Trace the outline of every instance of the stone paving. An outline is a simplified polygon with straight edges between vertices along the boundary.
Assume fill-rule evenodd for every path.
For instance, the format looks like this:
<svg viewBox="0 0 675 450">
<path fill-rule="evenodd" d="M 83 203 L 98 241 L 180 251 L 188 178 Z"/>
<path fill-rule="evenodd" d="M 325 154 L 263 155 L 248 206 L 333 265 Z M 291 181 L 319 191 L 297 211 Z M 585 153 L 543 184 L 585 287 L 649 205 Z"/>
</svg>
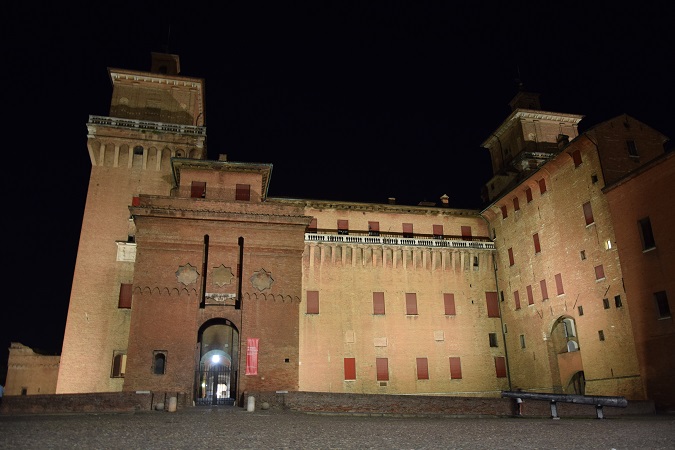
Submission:
<svg viewBox="0 0 675 450">
<path fill-rule="evenodd" d="M 108 414 L 0 415 L 0 449 L 234 449 L 496 449 L 509 448 L 532 449 L 675 449 L 675 416 L 660 416 L 595 419 L 563 418 L 556 420 L 548 418 L 490 418 L 413 417 L 312 414 L 273 410 L 258 410 L 250 412 L 238 407 L 196 407 L 171 413 L 162 411 Z"/>
</svg>

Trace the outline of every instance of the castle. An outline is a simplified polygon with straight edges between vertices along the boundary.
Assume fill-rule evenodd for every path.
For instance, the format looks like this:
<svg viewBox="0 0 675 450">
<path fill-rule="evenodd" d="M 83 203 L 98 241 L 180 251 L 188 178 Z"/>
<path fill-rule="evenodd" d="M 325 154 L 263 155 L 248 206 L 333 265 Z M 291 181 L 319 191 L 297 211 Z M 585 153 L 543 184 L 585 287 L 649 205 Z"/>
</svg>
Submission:
<svg viewBox="0 0 675 450">
<path fill-rule="evenodd" d="M 543 111 L 537 94 L 520 91 L 511 102 L 512 112 L 482 145 L 490 152 L 494 172 L 484 192 L 487 206 L 482 210 L 453 209 L 444 195 L 440 202 L 413 206 L 267 197 L 273 165 L 207 159 L 203 79 L 182 76 L 177 55 L 154 53 L 150 72 L 109 68 L 113 89 L 109 117 L 89 116 L 87 146 L 92 166 L 55 393 L 138 391 L 182 392 L 196 403 L 225 404 L 239 401 L 246 390 L 447 395 L 497 397 L 502 390 L 619 395 L 635 400 L 652 399 L 660 409 L 675 407 L 675 392 L 669 380 L 674 368 L 675 244 L 669 233 L 674 213 L 675 158 L 664 146 L 668 138 L 629 115 L 618 116 L 579 134 L 580 115 Z"/>
</svg>

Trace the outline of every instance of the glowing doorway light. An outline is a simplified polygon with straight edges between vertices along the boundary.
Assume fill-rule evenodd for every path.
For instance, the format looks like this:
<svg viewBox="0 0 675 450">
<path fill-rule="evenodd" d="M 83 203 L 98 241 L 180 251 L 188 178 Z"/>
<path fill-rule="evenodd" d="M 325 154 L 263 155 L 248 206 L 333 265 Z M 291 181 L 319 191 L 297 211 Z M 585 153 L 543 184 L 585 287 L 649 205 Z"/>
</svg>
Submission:
<svg viewBox="0 0 675 450">
<path fill-rule="evenodd" d="M 213 355 L 211 359 L 214 364 L 215 364 L 219 363 L 221 358 L 220 355 Z"/>
</svg>

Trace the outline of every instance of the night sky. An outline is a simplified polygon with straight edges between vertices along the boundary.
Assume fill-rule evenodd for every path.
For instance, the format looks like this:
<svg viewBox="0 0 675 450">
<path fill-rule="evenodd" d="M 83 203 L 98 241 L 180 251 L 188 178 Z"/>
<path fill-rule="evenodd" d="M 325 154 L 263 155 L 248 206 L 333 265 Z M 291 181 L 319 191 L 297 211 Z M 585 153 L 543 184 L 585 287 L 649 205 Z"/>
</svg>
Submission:
<svg viewBox="0 0 675 450">
<path fill-rule="evenodd" d="M 269 196 L 387 203 L 388 196 L 410 206 L 449 194 L 451 207 L 481 209 L 480 188 L 491 176 L 489 154 L 480 146 L 510 112 L 508 105 L 522 81 L 524 89 L 541 93 L 542 109 L 584 115 L 579 131 L 626 112 L 670 137 L 675 137 L 675 34 L 673 30 L 674 8 L 669 1 L 651 9 L 643 1 L 625 8 L 616 3 L 590 7 L 589 3 L 527 2 L 345 2 L 217 2 L 218 6 L 189 9 L 200 2 L 143 2 L 119 2 L 70 7 L 65 3 L 15 2 L 3 7 L 1 72 L 5 107 L 2 152 L 6 170 L 4 220 L 9 248 L 4 263 L 9 268 L 0 321 L 0 366 L 6 363 L 10 342 L 17 341 L 48 353 L 60 353 L 90 169 L 86 145 L 86 125 L 89 114 L 108 116 L 111 88 L 107 67 L 150 70 L 150 53 L 166 51 L 181 56 L 181 75 L 205 78 L 207 145 L 211 160 L 224 152 L 230 161 L 272 163 L 273 167 Z"/>
</svg>

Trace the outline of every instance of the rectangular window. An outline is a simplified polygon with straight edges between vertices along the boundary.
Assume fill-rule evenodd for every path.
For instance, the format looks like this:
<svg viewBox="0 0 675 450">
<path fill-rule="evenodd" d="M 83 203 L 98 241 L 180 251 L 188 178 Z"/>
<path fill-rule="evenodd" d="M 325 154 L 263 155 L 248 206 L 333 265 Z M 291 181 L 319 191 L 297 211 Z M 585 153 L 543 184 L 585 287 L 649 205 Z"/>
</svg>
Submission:
<svg viewBox="0 0 675 450">
<path fill-rule="evenodd" d="M 205 198 L 206 186 L 206 182 L 202 182 L 194 181 L 191 184 L 191 198 Z"/>
<path fill-rule="evenodd" d="M 578 306 L 578 314 L 579 316 L 583 316 L 584 315 L 583 306 Z"/>
<path fill-rule="evenodd" d="M 522 349 L 526 348 L 525 337 L 524 333 L 519 336 L 520 340 L 520 344 L 521 348 Z"/>
<path fill-rule="evenodd" d="M 434 238 L 439 239 L 443 239 L 444 232 L 443 227 L 443 225 L 433 225 L 433 232 Z"/>
<path fill-rule="evenodd" d="M 462 377 L 461 362 L 460 357 L 449 357 L 450 369 L 450 373 L 451 379 L 462 379 Z"/>
<path fill-rule="evenodd" d="M 472 230 L 470 226 L 461 226 L 461 231 L 462 239 L 465 240 L 471 240 L 472 238 Z"/>
<path fill-rule="evenodd" d="M 511 248 L 508 249 L 509 265 L 512 266 L 514 265 L 514 258 L 513 249 Z"/>
<path fill-rule="evenodd" d="M 659 319 L 670 318 L 671 316 L 671 311 L 669 305 L 667 296 L 666 291 L 661 291 L 654 293 L 654 297 L 656 304 L 658 316 Z"/>
<path fill-rule="evenodd" d="M 519 201 L 518 197 L 514 197 L 513 200 L 514 211 L 519 211 L 520 207 L 519 206 Z"/>
<path fill-rule="evenodd" d="M 615 307 L 618 308 L 622 307 L 622 302 L 621 297 L 620 295 L 616 295 L 614 299 L 615 301 Z"/>
<path fill-rule="evenodd" d="M 609 299 L 607 298 L 603 298 L 603 307 L 604 309 L 608 309 L 610 308 Z"/>
<path fill-rule="evenodd" d="M 501 212 L 504 220 L 505 219 L 508 217 L 507 207 L 505 206 L 501 206 Z"/>
<path fill-rule="evenodd" d="M 384 315 L 385 311 L 384 292 L 373 292 L 373 315 Z"/>
<path fill-rule="evenodd" d="M 313 217 L 310 223 L 307 228 L 306 232 L 309 233 L 316 233 L 317 231 L 317 219 Z"/>
<path fill-rule="evenodd" d="M 586 258 L 585 250 L 581 250 L 580 253 L 580 258 L 581 260 L 585 260 Z"/>
<path fill-rule="evenodd" d="M 597 183 L 598 181 L 598 176 L 594 174 L 592 176 L 591 174 L 591 179 L 593 184 Z"/>
<path fill-rule="evenodd" d="M 319 291 L 307 291 L 307 305 L 306 314 L 319 314 Z"/>
<path fill-rule="evenodd" d="M 604 268 L 603 265 L 599 265 L 594 267 L 595 272 L 596 280 L 601 280 L 605 278 Z"/>
<path fill-rule="evenodd" d="M 413 224 L 411 223 L 404 223 L 402 224 L 403 232 L 403 237 L 406 238 L 413 238 Z"/>
<path fill-rule="evenodd" d="M 599 340 L 601 341 L 605 341 L 604 331 L 603 330 L 599 330 L 598 332 Z"/>
<path fill-rule="evenodd" d="M 123 351 L 113 351 L 113 357 L 111 375 L 112 378 L 123 378 L 125 373 L 127 354 Z"/>
<path fill-rule="evenodd" d="M 592 224 L 594 223 L 594 219 L 592 210 L 590 202 L 587 202 L 583 204 L 583 211 L 585 219 L 585 222 L 587 226 Z"/>
<path fill-rule="evenodd" d="M 521 308 L 519 295 L 519 291 L 514 291 L 514 297 L 515 305 L 515 309 L 518 310 Z"/>
<path fill-rule="evenodd" d="M 240 201 L 250 201 L 250 185 L 246 184 L 236 184 L 236 191 L 235 200 Z"/>
<path fill-rule="evenodd" d="M 541 252 L 540 240 L 539 239 L 538 233 L 535 233 L 533 236 L 533 240 L 535 252 L 535 254 L 537 254 Z"/>
<path fill-rule="evenodd" d="M 486 297 L 487 311 L 488 317 L 495 318 L 500 317 L 499 310 L 498 297 L 497 292 L 486 292 Z"/>
<path fill-rule="evenodd" d="M 555 275 L 556 287 L 557 291 L 557 295 L 561 295 L 564 294 L 564 290 L 563 286 L 562 277 L 560 273 Z"/>
<path fill-rule="evenodd" d="M 542 296 L 542 301 L 549 299 L 547 289 L 546 280 L 542 280 L 540 281 L 540 285 Z"/>
<path fill-rule="evenodd" d="M 356 378 L 356 373 L 355 358 L 344 358 L 344 379 L 347 380 L 355 380 Z"/>
<path fill-rule="evenodd" d="M 489 346 L 492 347 L 498 347 L 497 334 L 495 333 L 489 333 Z"/>
<path fill-rule="evenodd" d="M 340 219 L 337 222 L 338 234 L 341 235 L 348 235 L 349 233 L 349 229 L 348 220 L 344 220 Z"/>
<path fill-rule="evenodd" d="M 444 301 L 445 315 L 456 315 L 455 301 L 454 294 L 452 293 L 444 293 Z"/>
<path fill-rule="evenodd" d="M 528 187 L 525 191 L 527 203 L 530 203 L 533 199 L 532 192 L 531 188 Z"/>
<path fill-rule="evenodd" d="M 528 285 L 526 289 L 527 293 L 528 301 L 529 306 L 534 304 L 533 297 L 533 293 L 531 285 Z"/>
<path fill-rule="evenodd" d="M 647 216 L 646 218 L 640 219 L 638 223 L 642 245 L 643 250 L 649 250 L 655 248 L 655 241 L 650 220 Z"/>
<path fill-rule="evenodd" d="M 506 376 L 506 361 L 504 357 L 499 356 L 494 358 L 495 363 L 496 375 L 497 378 L 505 378 Z"/>
<path fill-rule="evenodd" d="M 631 157 L 635 157 L 635 158 L 639 157 L 638 149 L 634 140 L 627 140 L 626 142 L 629 156 Z"/>
<path fill-rule="evenodd" d="M 377 381 L 389 381 L 388 364 L 388 358 L 376 358 L 376 367 Z"/>
<path fill-rule="evenodd" d="M 417 307 L 417 302 L 416 293 L 407 293 L 405 294 L 406 300 L 406 314 L 409 315 L 416 315 L 418 314 Z"/>
<path fill-rule="evenodd" d="M 379 223 L 378 221 L 369 221 L 368 223 L 368 227 L 369 235 L 372 236 L 380 236 Z"/>
<path fill-rule="evenodd" d="M 427 358 L 416 358 L 417 372 L 417 379 L 420 380 L 428 380 L 429 378 L 428 367 L 428 362 Z"/>
<path fill-rule="evenodd" d="M 579 150 L 576 150 L 572 152 L 572 156 L 571 154 L 574 164 L 575 168 L 580 166 L 582 164 L 582 160 L 581 155 Z"/>
<path fill-rule="evenodd" d="M 540 192 L 541 196 L 542 195 L 547 191 L 546 182 L 544 178 L 543 178 L 539 180 L 538 181 Z"/>
<path fill-rule="evenodd" d="M 120 288 L 118 304 L 118 308 L 129 309 L 131 308 L 132 296 L 132 284 L 128 283 L 120 283 Z"/>
</svg>

